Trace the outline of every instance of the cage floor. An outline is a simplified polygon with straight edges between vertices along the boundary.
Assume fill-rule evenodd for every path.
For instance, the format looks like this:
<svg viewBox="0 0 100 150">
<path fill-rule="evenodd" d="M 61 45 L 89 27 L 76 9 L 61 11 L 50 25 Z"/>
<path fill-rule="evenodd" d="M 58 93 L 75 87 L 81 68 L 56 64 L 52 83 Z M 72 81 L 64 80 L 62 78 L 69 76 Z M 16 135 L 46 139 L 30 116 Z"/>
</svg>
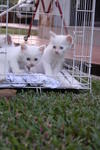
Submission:
<svg viewBox="0 0 100 150">
<path fill-rule="evenodd" d="M 38 87 L 42 88 L 59 89 L 85 89 L 85 87 L 81 84 L 66 71 L 67 70 L 62 70 L 57 76 L 57 78 L 50 77 L 43 74 L 29 74 L 19 75 L 15 75 L 11 73 L 7 74 L 5 81 L 2 81 L 0 84 L 0 88 L 34 88 Z"/>
</svg>

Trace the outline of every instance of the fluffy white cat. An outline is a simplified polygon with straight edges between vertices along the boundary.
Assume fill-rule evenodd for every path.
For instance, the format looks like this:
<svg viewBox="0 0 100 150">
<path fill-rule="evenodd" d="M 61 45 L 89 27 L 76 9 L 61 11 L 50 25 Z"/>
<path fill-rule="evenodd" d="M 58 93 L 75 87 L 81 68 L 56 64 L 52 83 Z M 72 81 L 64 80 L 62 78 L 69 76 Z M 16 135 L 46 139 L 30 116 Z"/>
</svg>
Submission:
<svg viewBox="0 0 100 150">
<path fill-rule="evenodd" d="M 56 76 L 61 70 L 63 65 L 65 53 L 71 48 L 72 44 L 72 36 L 68 34 L 69 35 L 57 35 L 53 32 L 50 31 L 50 41 L 48 45 L 45 49 L 42 57 L 41 62 L 34 67 L 32 68 L 32 72 L 43 73 L 44 73 L 49 76 Z"/>
<path fill-rule="evenodd" d="M 18 63 L 19 63 L 21 69 L 25 70 L 26 72 L 30 73 L 32 67 L 35 67 L 41 60 L 42 54 L 43 56 L 44 45 L 40 46 L 33 45 L 35 46 L 29 45 L 25 45 L 25 44 L 21 46 L 21 49 L 23 54 L 20 55 Z M 23 52 L 24 49 L 24 54 Z"/>
<path fill-rule="evenodd" d="M 0 51 L 3 53 L 0 53 L 0 80 L 4 80 L 5 78 L 6 73 L 11 72 L 13 72 L 15 74 L 22 74 L 25 70 L 30 71 L 30 68 L 35 66 L 40 60 L 41 57 L 43 53 L 43 46 L 38 47 L 36 46 L 32 46 L 23 44 L 23 45 L 15 47 L 16 46 L 12 46 L 5 48 L 0 48 Z M 5 53 L 6 51 L 6 55 Z"/>
</svg>

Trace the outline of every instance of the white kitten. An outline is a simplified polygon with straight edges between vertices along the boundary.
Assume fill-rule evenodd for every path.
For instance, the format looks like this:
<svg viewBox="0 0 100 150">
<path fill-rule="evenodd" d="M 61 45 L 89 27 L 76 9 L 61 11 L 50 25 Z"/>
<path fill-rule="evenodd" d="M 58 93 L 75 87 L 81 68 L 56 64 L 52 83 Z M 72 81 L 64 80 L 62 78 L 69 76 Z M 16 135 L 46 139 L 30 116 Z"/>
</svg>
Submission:
<svg viewBox="0 0 100 150">
<path fill-rule="evenodd" d="M 24 70 L 30 71 L 30 68 L 36 65 L 40 59 L 42 55 L 43 52 L 41 51 L 41 47 L 33 46 L 25 45 L 25 44 L 20 46 L 14 47 L 16 46 L 7 47 L 6 52 L 7 52 L 6 55 L 3 53 L 0 54 L 0 80 L 5 79 L 5 74 L 9 72 L 13 72 L 15 74 L 19 74 L 24 72 Z M 1 51 L 5 51 L 5 49 L 4 48 L 0 48 Z"/>
<path fill-rule="evenodd" d="M 45 49 L 42 57 L 41 63 L 38 66 L 37 64 L 37 68 L 34 68 L 36 69 L 32 71 L 35 72 L 35 71 L 38 72 L 43 73 L 43 72 L 47 75 L 51 76 L 55 76 L 61 71 L 64 60 L 64 56 L 65 54 L 68 50 L 69 49 L 71 48 L 72 43 L 72 39 L 71 35 L 56 35 L 55 33 L 51 32 L 50 33 L 50 38 L 51 36 L 49 44 Z"/>
<path fill-rule="evenodd" d="M 29 73 L 30 71 L 31 73 L 31 68 L 35 68 L 36 65 L 40 62 L 41 58 L 41 57 L 43 54 L 44 45 L 38 47 L 38 46 L 23 45 L 22 48 L 24 51 L 23 55 L 20 55 L 18 63 L 19 63 L 21 69 L 23 69 Z M 27 49 L 27 51 L 24 50 Z"/>
</svg>

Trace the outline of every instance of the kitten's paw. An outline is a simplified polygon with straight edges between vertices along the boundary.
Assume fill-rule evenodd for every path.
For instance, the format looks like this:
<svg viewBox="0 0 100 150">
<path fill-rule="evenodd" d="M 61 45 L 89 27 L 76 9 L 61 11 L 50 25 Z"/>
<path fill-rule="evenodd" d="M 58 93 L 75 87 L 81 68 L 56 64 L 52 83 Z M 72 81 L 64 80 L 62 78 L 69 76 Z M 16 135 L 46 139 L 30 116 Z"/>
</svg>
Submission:
<svg viewBox="0 0 100 150">
<path fill-rule="evenodd" d="M 1 83 L 6 80 L 6 76 L 4 75 L 0 75 L 0 83 Z"/>
<path fill-rule="evenodd" d="M 37 73 L 37 71 L 35 67 L 31 67 L 30 70 L 29 74 L 30 73 Z"/>
<path fill-rule="evenodd" d="M 20 69 L 22 70 L 18 70 L 12 73 L 16 74 L 14 75 L 23 75 L 25 72 L 25 70 Z"/>
<path fill-rule="evenodd" d="M 46 72 L 45 75 L 51 77 L 53 77 L 54 76 L 52 72 L 50 71 L 48 72 Z"/>
</svg>

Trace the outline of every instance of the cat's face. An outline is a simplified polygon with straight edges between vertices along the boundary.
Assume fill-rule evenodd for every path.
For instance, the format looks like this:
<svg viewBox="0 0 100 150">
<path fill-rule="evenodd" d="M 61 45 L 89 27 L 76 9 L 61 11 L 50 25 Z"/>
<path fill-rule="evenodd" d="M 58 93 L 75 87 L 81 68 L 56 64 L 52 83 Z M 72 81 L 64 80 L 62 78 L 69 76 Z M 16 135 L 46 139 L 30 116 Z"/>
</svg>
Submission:
<svg viewBox="0 0 100 150">
<path fill-rule="evenodd" d="M 51 46 L 52 44 L 52 49 L 55 54 L 58 55 L 64 55 L 67 50 L 71 48 L 72 43 L 72 39 L 71 35 L 56 35 L 55 33 L 51 32 L 50 33 L 50 37 L 51 35 L 50 42 Z"/>
<path fill-rule="evenodd" d="M 21 48 L 22 55 L 23 59 L 22 57 L 25 67 L 28 68 L 26 69 L 30 71 L 31 67 L 35 67 L 39 62 L 41 59 L 42 53 L 43 55 L 43 50 L 44 46 L 39 46 L 41 47 L 36 46 L 22 45 Z"/>
</svg>

